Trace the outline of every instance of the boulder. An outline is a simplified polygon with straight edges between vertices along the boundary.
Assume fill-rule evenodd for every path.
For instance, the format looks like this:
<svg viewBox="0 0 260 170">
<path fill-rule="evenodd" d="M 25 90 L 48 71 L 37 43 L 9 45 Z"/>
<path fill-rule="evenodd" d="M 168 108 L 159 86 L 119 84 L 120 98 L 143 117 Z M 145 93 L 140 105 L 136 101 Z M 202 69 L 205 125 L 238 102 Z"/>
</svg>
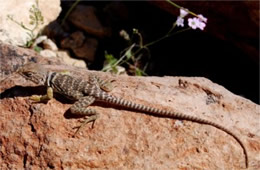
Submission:
<svg viewBox="0 0 260 170">
<path fill-rule="evenodd" d="M 58 95 L 47 103 L 34 103 L 28 98 L 33 94 L 44 94 L 46 90 L 26 80 L 11 70 L 7 76 L 1 80 L 0 89 L 1 98 L 0 109 L 0 147 L 0 169 L 127 169 L 243 169 L 245 165 L 245 160 L 241 146 L 228 134 L 211 126 L 183 120 L 156 117 L 146 114 L 125 109 L 100 102 L 95 102 L 91 107 L 101 114 L 92 128 L 91 124 L 86 124 L 77 135 L 73 136 L 77 127 L 84 118 L 71 115 L 68 110 L 72 106 L 71 102 Z M 61 71 L 68 70 L 72 76 L 87 80 L 90 73 L 94 73 L 103 79 L 111 78 L 115 80 L 114 84 L 115 88 L 110 94 L 138 103 L 162 109 L 172 110 L 186 114 L 213 121 L 229 129 L 238 136 L 245 146 L 249 157 L 249 169 L 259 169 L 260 136 L 259 113 L 260 106 L 240 96 L 235 95 L 223 87 L 205 78 L 199 77 L 135 77 L 124 75 L 117 76 L 106 73 L 90 71 L 80 68 L 50 62 L 45 67 L 50 70 Z M 35 60 L 30 62 L 44 63 L 40 60 Z M 7 62 L 8 58 L 0 57 Z"/>
<path fill-rule="evenodd" d="M 28 37 L 28 31 L 22 28 L 21 26 L 14 22 L 15 21 L 19 23 L 23 23 L 28 28 L 32 29 L 33 27 L 30 23 L 30 8 L 31 8 L 33 7 L 31 6 L 36 4 L 36 0 L 27 0 L 26 3 L 22 0 L 12 0 L 4 1 L 2 0 L 0 3 L 1 3 L 0 8 L 0 41 L 14 45 L 21 46 L 25 46 L 27 41 L 31 38 Z M 61 10 L 60 4 L 60 0 L 38 0 L 39 8 L 44 19 L 44 23 L 39 25 L 37 29 L 35 29 L 34 34 L 37 35 L 44 27 L 57 18 Z M 12 16 L 14 20 L 14 21 L 8 19 L 8 15 Z"/>
</svg>

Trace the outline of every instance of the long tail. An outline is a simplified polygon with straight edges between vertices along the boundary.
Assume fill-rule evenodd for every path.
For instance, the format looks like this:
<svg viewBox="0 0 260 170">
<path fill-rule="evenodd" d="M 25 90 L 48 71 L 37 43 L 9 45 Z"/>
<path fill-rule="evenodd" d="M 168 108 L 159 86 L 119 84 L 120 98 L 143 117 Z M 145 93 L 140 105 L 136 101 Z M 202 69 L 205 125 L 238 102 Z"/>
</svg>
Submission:
<svg viewBox="0 0 260 170">
<path fill-rule="evenodd" d="M 245 165 L 247 169 L 248 167 L 248 155 L 245 147 L 241 140 L 237 137 L 237 135 L 232 132 L 228 129 L 214 122 L 204 119 L 199 118 L 194 116 L 187 115 L 180 113 L 175 112 L 173 111 L 169 111 L 152 107 L 147 106 L 131 102 L 124 99 L 113 96 L 105 92 L 100 92 L 96 97 L 99 99 L 108 103 L 124 107 L 125 108 L 137 111 L 142 112 L 148 113 L 155 116 L 160 117 L 174 118 L 177 119 L 186 120 L 199 123 L 208 125 L 216 127 L 216 128 L 221 130 L 232 136 L 240 145 L 242 147 L 245 158 Z"/>
</svg>

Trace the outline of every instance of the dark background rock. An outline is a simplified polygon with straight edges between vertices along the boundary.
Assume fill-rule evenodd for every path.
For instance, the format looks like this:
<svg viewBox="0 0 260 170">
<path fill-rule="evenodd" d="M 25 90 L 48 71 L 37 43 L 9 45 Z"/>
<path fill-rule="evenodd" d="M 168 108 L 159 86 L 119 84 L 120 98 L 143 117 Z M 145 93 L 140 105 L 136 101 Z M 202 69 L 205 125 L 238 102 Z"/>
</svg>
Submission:
<svg viewBox="0 0 260 170">
<path fill-rule="evenodd" d="M 83 32 L 79 31 L 76 31 L 69 36 L 62 40 L 61 41 L 61 47 L 65 49 L 71 49 L 73 52 L 77 57 L 85 59 L 86 61 L 93 62 L 95 58 L 96 51 L 98 46 L 98 41 L 96 38 L 88 37 L 90 36 L 85 36 Z"/>
<path fill-rule="evenodd" d="M 228 1 L 220 1 L 204 2 L 200 1 L 196 2 L 189 1 L 184 1 L 180 2 L 176 2 L 180 5 L 192 11 L 197 11 L 208 16 L 208 23 L 205 31 L 209 34 L 215 37 L 225 41 L 230 42 L 236 46 L 244 52 L 249 57 L 256 62 L 259 61 L 259 42 L 258 44 L 259 36 L 259 1 L 238 1 L 234 2 Z M 151 1 L 150 3 L 170 13 L 174 16 L 178 15 L 178 10 L 176 9 L 174 10 L 171 5 L 164 1 Z"/>
<path fill-rule="evenodd" d="M 176 1 L 176 3 L 208 18 L 208 22 L 205 31 L 193 30 L 179 34 L 164 40 L 157 44 L 150 46 L 151 58 L 145 57 L 140 66 L 144 65 L 149 61 L 149 65 L 146 71 L 147 75 L 165 76 L 163 75 L 182 76 L 200 76 L 205 77 L 224 86 L 236 94 L 246 97 L 259 104 L 259 18 L 259 2 L 255 1 L 210 2 L 202 1 L 198 2 L 184 1 Z M 91 2 L 83 1 L 78 4 L 94 10 L 93 14 L 103 28 L 98 28 L 96 32 L 105 28 L 111 29 L 111 34 L 101 38 L 96 34 L 90 31 L 85 31 L 84 34 L 91 34 L 98 42 L 98 47 L 91 60 L 87 62 L 90 69 L 98 70 L 102 69 L 104 61 L 104 50 L 118 58 L 122 50 L 130 45 L 119 36 L 119 32 L 123 29 L 131 34 L 133 28 L 137 28 L 143 36 L 144 43 L 148 43 L 164 35 L 169 29 L 179 14 L 179 9 L 176 8 L 163 1 L 137 2 Z M 76 17 L 80 17 L 80 15 L 72 17 L 65 25 L 67 30 L 71 33 L 80 30 L 84 30 L 82 27 L 78 27 L 70 23 Z M 62 18 L 73 2 L 62 1 L 63 11 L 60 18 Z"/>
<path fill-rule="evenodd" d="M 107 33 L 106 30 L 102 25 L 96 15 L 96 11 L 95 7 L 91 6 L 77 5 L 68 18 L 69 22 L 76 26 L 76 27 L 81 29 L 92 35 L 94 35 L 98 37 L 103 37 L 108 35 L 108 31 Z"/>
</svg>

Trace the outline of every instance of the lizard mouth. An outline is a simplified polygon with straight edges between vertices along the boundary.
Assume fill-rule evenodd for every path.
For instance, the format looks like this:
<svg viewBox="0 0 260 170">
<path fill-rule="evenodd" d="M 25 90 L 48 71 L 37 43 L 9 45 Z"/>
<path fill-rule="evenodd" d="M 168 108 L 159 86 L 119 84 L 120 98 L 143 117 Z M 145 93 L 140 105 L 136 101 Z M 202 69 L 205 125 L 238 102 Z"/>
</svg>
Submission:
<svg viewBox="0 0 260 170">
<path fill-rule="evenodd" d="M 38 75 L 31 73 L 33 72 L 23 72 L 23 70 L 19 70 L 18 73 L 19 74 L 26 79 L 31 81 L 37 84 L 41 83 L 42 81 L 43 83 L 43 78 L 40 76 L 36 76 Z"/>
<path fill-rule="evenodd" d="M 42 66 L 43 65 L 40 65 L 32 63 L 27 63 L 29 64 L 26 64 L 19 69 L 18 68 L 17 73 L 23 77 L 27 80 L 32 81 L 32 82 L 37 84 L 40 85 L 44 85 L 45 82 L 46 72 Z"/>
</svg>

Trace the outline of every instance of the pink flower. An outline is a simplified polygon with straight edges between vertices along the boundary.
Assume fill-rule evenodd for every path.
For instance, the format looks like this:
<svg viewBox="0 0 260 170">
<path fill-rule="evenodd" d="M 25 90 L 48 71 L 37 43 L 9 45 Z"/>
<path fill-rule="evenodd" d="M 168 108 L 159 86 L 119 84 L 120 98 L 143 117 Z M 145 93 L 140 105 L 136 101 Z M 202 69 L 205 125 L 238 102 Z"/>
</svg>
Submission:
<svg viewBox="0 0 260 170">
<path fill-rule="evenodd" d="M 195 17 L 193 18 L 189 18 L 188 21 L 188 25 L 193 29 L 195 29 L 200 28 L 198 29 L 204 30 L 204 29 L 206 25 L 201 19 Z"/>
<path fill-rule="evenodd" d="M 199 20 L 201 20 L 203 22 L 207 23 L 207 18 L 205 17 L 201 14 L 198 15 Z"/>
<path fill-rule="evenodd" d="M 196 29 L 198 24 L 198 19 L 194 17 L 195 18 L 189 18 L 188 20 L 188 24 L 192 29 Z"/>
<path fill-rule="evenodd" d="M 197 27 L 202 30 L 204 30 L 204 29 L 206 25 L 204 22 L 198 22 L 197 25 L 198 23 Z"/>
<path fill-rule="evenodd" d="M 180 17 L 183 18 L 189 13 L 187 12 L 188 10 L 183 8 L 183 10 L 181 7 L 180 12 Z"/>
<path fill-rule="evenodd" d="M 176 24 L 178 26 L 184 27 L 184 19 L 183 18 L 179 16 L 177 19 Z"/>
<path fill-rule="evenodd" d="M 205 17 L 201 14 L 197 15 L 197 17 L 191 18 L 188 19 L 188 23 L 189 27 L 193 28 L 191 29 L 196 29 L 198 28 L 202 30 L 204 30 L 205 27 L 207 22 L 207 18 Z M 184 26 L 184 17 L 188 15 L 189 12 L 188 9 L 182 8 L 180 8 L 180 14 L 177 18 L 176 22 L 175 22 L 177 26 L 185 27 Z"/>
</svg>

